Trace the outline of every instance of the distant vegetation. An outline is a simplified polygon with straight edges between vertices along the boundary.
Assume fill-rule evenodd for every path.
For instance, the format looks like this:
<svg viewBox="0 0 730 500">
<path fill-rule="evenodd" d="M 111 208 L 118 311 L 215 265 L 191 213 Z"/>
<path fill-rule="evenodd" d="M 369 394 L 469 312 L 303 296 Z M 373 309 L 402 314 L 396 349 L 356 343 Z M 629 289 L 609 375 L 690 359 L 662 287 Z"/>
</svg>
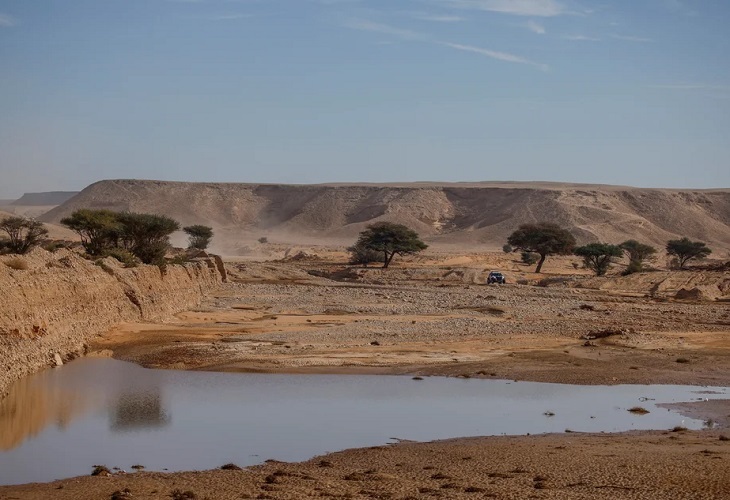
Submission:
<svg viewBox="0 0 730 500">
<path fill-rule="evenodd" d="M 362 265 L 366 266 L 371 263 L 382 262 L 383 260 L 381 253 L 365 246 L 365 245 L 359 242 L 354 245 L 346 249 L 350 254 L 349 263 L 353 265 Z"/>
<path fill-rule="evenodd" d="M 43 238 L 47 236 L 48 232 L 40 221 L 19 216 L 11 216 L 5 218 L 0 221 L 0 231 L 6 233 L 8 237 L 0 239 L 0 253 L 24 254 L 34 247 L 39 245 Z"/>
<path fill-rule="evenodd" d="M 621 246 L 602 243 L 592 243 L 576 248 L 574 251 L 575 255 L 583 257 L 583 261 L 586 268 L 590 269 L 598 276 L 604 276 L 614 259 L 623 255 L 623 251 Z"/>
<path fill-rule="evenodd" d="M 361 232 L 357 241 L 354 246 L 350 247 L 351 261 L 358 259 L 368 261 L 358 263 L 366 264 L 373 261 L 369 259 L 377 255 L 384 268 L 388 268 L 395 255 L 401 255 L 414 254 L 428 248 L 415 231 L 401 224 L 385 222 L 380 222 L 368 225 L 365 231 Z"/>
<path fill-rule="evenodd" d="M 629 259 L 629 264 L 624 274 L 630 274 L 643 271 L 645 261 L 652 258 L 656 253 L 656 249 L 652 246 L 640 243 L 637 241 L 632 239 L 623 242 L 619 245 L 626 254 Z"/>
<path fill-rule="evenodd" d="M 200 225 L 195 225 L 184 227 L 183 230 L 188 236 L 189 240 L 189 249 L 193 249 L 204 250 L 208 247 L 213 236 L 213 231 L 211 227 Z"/>
<path fill-rule="evenodd" d="M 131 263 L 131 255 L 146 264 L 163 264 L 165 255 L 170 247 L 169 236 L 180 228 L 180 223 L 166 216 L 152 214 L 101 210 L 82 209 L 74 211 L 71 216 L 62 219 L 61 223 L 80 235 L 82 244 L 89 255 L 96 256 L 112 256 L 125 263 Z"/>
<path fill-rule="evenodd" d="M 671 240 L 667 242 L 666 249 L 668 255 L 675 257 L 678 269 L 683 269 L 688 261 L 695 259 L 700 259 L 706 257 L 711 253 L 711 249 L 707 247 L 704 242 L 696 241 L 690 241 L 686 236 L 678 240 Z"/>
<path fill-rule="evenodd" d="M 547 222 L 543 222 L 535 224 L 523 224 L 508 237 L 507 243 L 516 249 L 531 253 L 535 253 L 539 255 L 539 260 L 535 272 L 540 273 L 545 260 L 550 255 L 569 255 L 574 249 L 576 242 L 575 237 L 567 230 L 562 228 L 556 224 Z"/>
</svg>

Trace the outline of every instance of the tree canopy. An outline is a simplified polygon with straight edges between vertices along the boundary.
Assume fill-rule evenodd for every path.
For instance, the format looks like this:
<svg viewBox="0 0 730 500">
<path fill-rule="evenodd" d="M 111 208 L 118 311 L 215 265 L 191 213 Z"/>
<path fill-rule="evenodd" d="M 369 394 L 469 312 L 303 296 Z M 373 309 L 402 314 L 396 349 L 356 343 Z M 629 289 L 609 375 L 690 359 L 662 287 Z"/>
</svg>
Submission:
<svg viewBox="0 0 730 500">
<path fill-rule="evenodd" d="M 609 268 L 613 258 L 620 257 L 624 254 L 621 246 L 602 243 L 592 243 L 576 248 L 574 251 L 575 255 L 582 256 L 586 267 L 594 271 L 597 276 L 603 276 Z"/>
<path fill-rule="evenodd" d="M 671 255 L 676 257 L 679 264 L 679 268 L 683 269 L 686 263 L 691 260 L 707 257 L 711 253 L 711 249 L 707 247 L 704 242 L 696 241 L 691 241 L 686 236 L 678 240 L 671 240 L 667 242 L 666 248 L 667 254 Z"/>
<path fill-rule="evenodd" d="M 527 252 L 537 253 L 540 257 L 535 272 L 539 273 L 547 256 L 550 255 L 569 255 L 575 246 L 576 242 L 574 237 L 570 232 L 554 223 L 546 222 L 532 224 L 523 224 L 508 237 L 507 243 L 517 249 Z"/>
<path fill-rule="evenodd" d="M 202 225 L 193 225 L 182 228 L 183 230 L 188 236 L 189 240 L 189 244 L 188 248 L 193 249 L 205 250 L 208 246 L 213 236 L 213 229 L 210 227 Z"/>
<path fill-rule="evenodd" d="M 395 255 L 401 255 L 413 254 L 421 251 L 429 247 L 424 242 L 420 240 L 419 235 L 413 230 L 401 224 L 397 224 L 388 222 L 380 222 L 374 224 L 368 225 L 365 231 L 361 232 L 355 246 L 368 249 L 377 252 L 382 253 L 383 268 L 387 268 L 390 264 Z"/>
<path fill-rule="evenodd" d="M 174 232 L 180 229 L 179 223 L 167 216 L 153 214 L 124 212 L 117 215 L 122 226 L 121 237 L 123 247 L 129 250 L 145 264 L 157 263 L 163 259 L 169 247 L 169 236 Z"/>
<path fill-rule="evenodd" d="M 73 212 L 71 216 L 62 219 L 61 223 L 78 233 L 87 252 L 91 255 L 104 255 L 117 248 L 121 248 L 131 252 L 145 264 L 160 263 L 169 247 L 169 235 L 181 228 L 178 222 L 166 216 L 152 214 L 128 212 L 117 212 L 105 210 L 80 209 Z"/>
<path fill-rule="evenodd" d="M 82 244 L 89 255 L 101 255 L 105 249 L 117 247 L 122 227 L 118 217 L 119 213 L 109 210 L 80 209 L 75 211 L 68 217 L 61 219 L 61 224 L 78 233 L 81 238 Z"/>
<path fill-rule="evenodd" d="M 656 253 L 656 249 L 650 245 L 644 244 L 632 239 L 620 243 L 620 248 L 624 251 L 629 259 L 629 265 L 627 268 L 627 274 L 643 270 L 645 260 L 649 259 Z"/>
<path fill-rule="evenodd" d="M 5 232 L 10 239 L 2 244 L 10 253 L 25 254 L 32 248 L 40 243 L 41 239 L 47 235 L 48 231 L 41 222 L 23 217 L 19 216 L 7 217 L 0 221 L 0 230 Z"/>
</svg>

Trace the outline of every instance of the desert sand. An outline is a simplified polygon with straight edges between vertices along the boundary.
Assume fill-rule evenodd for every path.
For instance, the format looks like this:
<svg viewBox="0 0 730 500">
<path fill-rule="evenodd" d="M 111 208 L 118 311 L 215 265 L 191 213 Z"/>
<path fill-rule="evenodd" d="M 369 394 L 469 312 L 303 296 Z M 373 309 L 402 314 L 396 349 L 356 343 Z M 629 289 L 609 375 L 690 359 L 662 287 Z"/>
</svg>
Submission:
<svg viewBox="0 0 730 500">
<path fill-rule="evenodd" d="M 538 276 L 506 254 L 430 254 L 400 262 L 391 270 L 352 268 L 342 265 L 342 251 L 308 249 L 279 262 L 229 261 L 229 281 L 196 308 L 163 323 L 122 323 L 90 344 L 91 355 L 111 356 L 156 368 L 303 373 L 390 373 L 508 379 L 588 384 L 656 383 L 730 386 L 730 311 L 726 303 L 730 274 L 726 271 L 689 271 L 678 274 L 648 273 L 642 277 L 592 278 L 572 265 L 571 257 L 548 260 L 548 274 Z M 712 430 L 688 431 L 682 429 L 616 434 L 580 434 L 471 438 L 428 443 L 410 442 L 339 452 L 300 463 L 269 462 L 249 469 L 174 473 L 147 472 L 117 473 L 108 477 L 80 477 L 51 483 L 0 487 L 0 499 L 23 498 L 211 498 L 511 498 L 726 498 L 730 493 L 730 446 L 727 435 L 730 400 L 678 404 L 682 414 L 712 422 Z M 683 285 L 717 289 L 717 294 L 700 301 L 675 298 Z M 483 285 L 486 271 L 496 266 L 506 271 L 510 285 Z M 592 338 L 604 330 L 613 333 L 605 338 Z"/>
</svg>

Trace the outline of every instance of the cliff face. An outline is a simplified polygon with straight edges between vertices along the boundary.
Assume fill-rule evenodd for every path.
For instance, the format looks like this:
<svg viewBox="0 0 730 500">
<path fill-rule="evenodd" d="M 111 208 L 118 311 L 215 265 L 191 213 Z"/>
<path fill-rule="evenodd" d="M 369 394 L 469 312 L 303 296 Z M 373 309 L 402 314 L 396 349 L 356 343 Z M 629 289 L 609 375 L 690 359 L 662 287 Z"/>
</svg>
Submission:
<svg viewBox="0 0 730 500">
<path fill-rule="evenodd" d="M 385 220 L 405 224 L 414 229 L 430 244 L 470 246 L 493 250 L 501 248 L 509 234 L 521 224 L 540 221 L 554 221 L 571 230 L 581 244 L 593 241 L 616 243 L 632 238 L 662 248 L 668 239 L 684 236 L 705 241 L 718 253 L 730 246 L 730 189 L 704 190 L 677 190 L 547 183 L 437 183 L 324 185 L 279 185 L 169 182 L 134 180 L 109 180 L 92 184 L 76 196 L 43 216 L 45 222 L 56 222 L 79 208 L 102 208 L 160 213 L 170 216 L 185 224 L 204 224 L 214 227 L 216 234 L 213 243 L 219 251 L 234 253 L 241 242 L 267 235 L 281 242 L 328 241 L 350 245 L 367 224 Z"/>
<path fill-rule="evenodd" d="M 198 304 L 204 294 L 213 289 L 222 281 L 214 262 L 202 261 L 183 265 L 170 265 L 164 274 L 157 266 L 141 266 L 124 270 L 114 259 L 106 259 L 97 265 L 73 253 L 63 250 L 53 253 L 37 249 L 24 257 L 0 256 L 0 349 L 3 355 L 0 359 L 0 396 L 5 394 L 8 384 L 43 367 L 53 365 L 56 353 L 64 360 L 82 352 L 87 341 L 119 322 L 160 320 Z M 25 265 L 17 266 L 16 260 L 22 261 Z"/>
</svg>

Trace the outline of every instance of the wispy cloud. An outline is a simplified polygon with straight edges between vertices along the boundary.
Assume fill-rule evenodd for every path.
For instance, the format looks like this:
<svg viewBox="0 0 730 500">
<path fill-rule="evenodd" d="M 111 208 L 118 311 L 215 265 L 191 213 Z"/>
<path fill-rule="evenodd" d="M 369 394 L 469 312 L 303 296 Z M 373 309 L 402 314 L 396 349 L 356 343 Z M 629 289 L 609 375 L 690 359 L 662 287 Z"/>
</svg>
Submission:
<svg viewBox="0 0 730 500">
<path fill-rule="evenodd" d="M 439 15 L 418 13 L 411 16 L 414 18 L 420 20 L 427 21 L 449 23 L 465 21 L 464 17 L 453 15 Z"/>
<path fill-rule="evenodd" d="M 428 36 L 411 30 L 398 28 L 396 27 L 381 23 L 372 22 L 367 20 L 355 19 L 344 21 L 343 26 L 351 29 L 381 33 L 397 37 L 406 40 L 419 40 L 424 41 L 428 39 Z"/>
<path fill-rule="evenodd" d="M 566 40 L 575 41 L 600 41 L 600 38 L 592 37 L 584 35 L 579 34 L 577 35 L 565 35 L 560 38 L 562 38 Z"/>
<path fill-rule="evenodd" d="M 653 40 L 651 38 L 641 37 L 636 36 L 624 35 L 612 34 L 611 37 L 618 40 L 633 42 L 642 43 L 652 42 Z"/>
<path fill-rule="evenodd" d="M 537 67 L 545 71 L 549 69 L 548 65 L 537 63 L 513 54 L 491 50 L 484 48 L 468 45 L 459 44 L 448 42 L 435 42 L 441 45 L 446 46 L 458 50 L 476 53 L 487 57 L 507 62 L 531 65 L 532 66 Z"/>
<path fill-rule="evenodd" d="M 436 0 L 440 3 L 445 6 L 457 8 L 478 10 L 496 12 L 506 14 L 522 16 L 543 17 L 552 17 L 568 13 L 566 7 L 561 3 L 556 0 Z"/>
<path fill-rule="evenodd" d="M 535 62 L 517 55 L 475 46 L 436 40 L 426 34 L 385 24 L 359 19 L 351 19 L 344 22 L 341 26 L 351 29 L 380 33 L 392 36 L 408 41 L 423 42 L 474 53 L 494 59 L 506 62 L 530 65 L 545 71 L 549 69 L 547 65 Z"/>
<path fill-rule="evenodd" d="M 545 34 L 546 30 L 544 26 L 537 22 L 533 20 L 531 20 L 526 23 L 527 30 L 528 29 L 534 33 L 539 34 Z"/>
<path fill-rule="evenodd" d="M 18 23 L 17 19 L 9 15 L 0 13 L 0 27 L 12 27 L 17 25 Z"/>
</svg>

